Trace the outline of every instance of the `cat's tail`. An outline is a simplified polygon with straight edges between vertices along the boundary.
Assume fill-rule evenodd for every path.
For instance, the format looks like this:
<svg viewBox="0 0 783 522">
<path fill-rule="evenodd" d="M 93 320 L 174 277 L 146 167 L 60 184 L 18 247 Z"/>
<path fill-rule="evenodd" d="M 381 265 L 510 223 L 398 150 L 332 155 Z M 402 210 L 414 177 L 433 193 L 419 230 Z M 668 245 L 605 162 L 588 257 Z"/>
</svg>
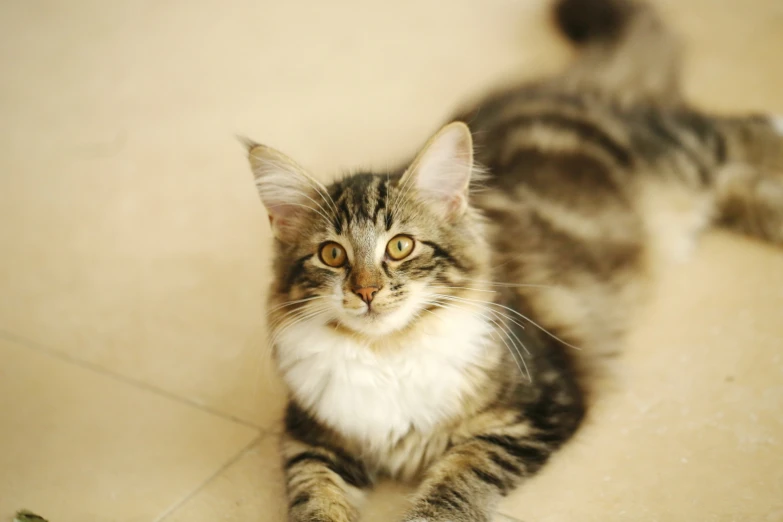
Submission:
<svg viewBox="0 0 783 522">
<path fill-rule="evenodd" d="M 557 25 L 562 32 L 579 50 L 579 58 L 566 74 L 564 78 L 578 88 L 585 86 L 607 90 L 621 100 L 630 102 L 645 101 L 678 103 L 680 99 L 680 43 L 678 38 L 670 32 L 652 7 L 643 1 L 631 0 L 555 0 L 554 17 Z"/>
</svg>

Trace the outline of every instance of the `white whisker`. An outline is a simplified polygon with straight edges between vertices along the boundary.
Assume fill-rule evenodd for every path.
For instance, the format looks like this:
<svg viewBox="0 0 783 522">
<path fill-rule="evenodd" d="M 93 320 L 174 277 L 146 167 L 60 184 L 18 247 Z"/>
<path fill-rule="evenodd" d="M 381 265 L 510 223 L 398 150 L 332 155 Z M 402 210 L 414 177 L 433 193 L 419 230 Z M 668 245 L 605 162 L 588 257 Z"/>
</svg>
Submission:
<svg viewBox="0 0 783 522">
<path fill-rule="evenodd" d="M 529 382 L 532 382 L 532 377 L 530 373 L 529 369 L 521 353 L 517 350 L 513 350 L 508 344 L 503 337 L 500 337 L 501 341 L 502 341 L 509 351 L 517 366 L 521 375 L 523 372 L 522 366 L 524 366 L 524 372 L 527 377 Z M 491 321 L 494 325 L 502 330 L 506 333 L 506 338 L 510 339 L 508 335 L 511 331 L 509 328 L 506 332 L 503 328 L 498 322 Z M 520 359 L 523 362 L 521 367 L 519 363 Z"/>
<path fill-rule="evenodd" d="M 552 338 L 569 347 L 578 350 L 582 349 L 571 344 L 552 333 L 539 324 L 523 314 L 507 306 L 489 301 L 485 301 L 461 297 L 451 296 L 444 296 L 443 297 L 463 300 L 469 302 L 480 304 L 484 304 L 501 308 L 514 314 L 533 325 Z"/>
<path fill-rule="evenodd" d="M 325 314 L 330 310 L 324 306 L 315 310 L 307 310 L 307 313 L 295 317 L 293 321 L 283 326 L 279 324 L 275 329 L 274 335 L 270 342 L 274 346 L 279 338 L 288 330 L 294 326 L 302 322 L 316 317 L 320 315 Z"/>
<path fill-rule="evenodd" d="M 327 296 L 314 296 L 305 298 L 286 302 L 277 305 L 267 310 L 266 314 L 268 315 L 272 312 L 278 309 L 302 303 L 324 298 Z"/>
<path fill-rule="evenodd" d="M 493 286 L 515 288 L 558 288 L 557 285 L 530 284 L 507 283 L 467 278 L 465 278 L 466 280 L 482 284 Z"/>
<path fill-rule="evenodd" d="M 525 330 L 525 325 L 524 325 L 509 315 L 501 311 L 489 308 L 485 309 L 497 317 L 502 317 L 507 320 L 515 324 L 521 328 Z M 465 302 L 473 304 L 475 301 L 460 297 L 447 295 L 435 294 L 445 299 L 457 302 Z"/>
<path fill-rule="evenodd" d="M 532 383 L 532 377 L 524 357 L 518 348 L 517 342 L 521 346 L 525 353 L 529 353 L 524 344 L 516 335 L 511 328 L 506 325 L 500 320 L 496 320 L 484 314 L 480 313 L 478 314 L 489 323 L 493 325 L 493 332 L 498 333 L 498 338 L 506 347 L 513 359 L 519 370 L 521 375 L 526 375 L 528 380 Z M 437 301 L 428 300 L 426 304 L 448 310 L 454 308 L 454 306 L 450 306 Z M 521 327 L 523 327 L 504 314 L 498 314 L 504 318 L 510 320 Z M 487 308 L 486 310 L 497 317 L 497 312 Z M 515 347 L 513 348 L 509 345 L 506 339 Z M 499 330 L 504 334 L 500 336 Z M 461 301 L 455 300 L 451 302 L 459 302 Z M 519 364 L 521 359 L 522 365 Z M 444 297 L 439 295 L 437 297 Z"/>
<path fill-rule="evenodd" d="M 441 289 L 461 289 L 489 293 L 497 293 L 497 291 L 495 290 L 483 289 L 471 287 L 453 286 L 449 286 L 433 285 L 428 288 Z"/>
</svg>

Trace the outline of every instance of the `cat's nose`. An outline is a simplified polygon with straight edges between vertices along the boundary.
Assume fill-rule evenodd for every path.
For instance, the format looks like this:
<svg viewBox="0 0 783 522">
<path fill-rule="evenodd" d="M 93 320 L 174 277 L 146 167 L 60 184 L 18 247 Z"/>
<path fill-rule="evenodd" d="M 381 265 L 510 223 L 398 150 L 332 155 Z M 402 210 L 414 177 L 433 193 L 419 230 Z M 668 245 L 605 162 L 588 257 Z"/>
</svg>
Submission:
<svg viewBox="0 0 783 522">
<path fill-rule="evenodd" d="M 365 303 L 370 304 L 380 288 L 376 286 L 367 286 L 369 287 L 353 288 L 354 293 L 358 295 Z"/>
</svg>

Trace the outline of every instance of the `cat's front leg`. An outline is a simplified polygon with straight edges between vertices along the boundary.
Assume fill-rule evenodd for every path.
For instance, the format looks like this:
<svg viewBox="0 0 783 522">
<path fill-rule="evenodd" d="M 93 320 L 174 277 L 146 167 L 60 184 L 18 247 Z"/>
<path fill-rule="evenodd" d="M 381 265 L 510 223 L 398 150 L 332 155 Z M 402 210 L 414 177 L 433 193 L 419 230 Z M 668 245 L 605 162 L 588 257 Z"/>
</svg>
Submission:
<svg viewBox="0 0 783 522">
<path fill-rule="evenodd" d="M 285 432 L 281 440 L 281 448 L 288 500 L 289 522 L 355 522 L 358 518 L 358 510 L 368 488 L 372 486 L 373 479 L 365 464 L 347 450 L 344 441 L 334 432 L 321 424 L 311 415 L 294 401 L 289 401 L 285 418 Z"/>
<path fill-rule="evenodd" d="M 308 444 L 286 435 L 282 442 L 282 452 L 289 506 L 289 522 L 355 522 L 358 518 L 358 507 L 364 497 L 365 491 L 371 484 L 370 477 L 362 464 L 342 452 L 328 449 L 322 446 Z"/>
<path fill-rule="evenodd" d="M 405 515 L 404 522 L 490 522 L 499 499 L 514 489 L 523 478 L 532 474 L 540 468 L 554 449 L 549 440 L 542 440 L 528 434 L 523 426 L 515 427 L 511 426 L 504 430 L 480 434 L 452 447 L 428 472 L 415 498 L 413 508 Z"/>
</svg>

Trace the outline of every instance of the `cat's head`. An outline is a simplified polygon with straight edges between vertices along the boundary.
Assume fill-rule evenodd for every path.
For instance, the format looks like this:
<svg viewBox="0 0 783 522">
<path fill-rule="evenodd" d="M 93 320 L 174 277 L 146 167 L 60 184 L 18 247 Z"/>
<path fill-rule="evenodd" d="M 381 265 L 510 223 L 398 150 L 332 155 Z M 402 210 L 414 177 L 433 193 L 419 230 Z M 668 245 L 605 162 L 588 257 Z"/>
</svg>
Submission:
<svg viewBox="0 0 783 522">
<path fill-rule="evenodd" d="M 459 294 L 481 286 L 480 279 L 487 277 L 489 254 L 480 215 L 470 207 L 468 200 L 471 177 L 474 173 L 471 133 L 463 123 L 451 123 L 430 139 L 410 166 L 401 174 L 380 174 L 362 173 L 349 176 L 326 187 L 288 157 L 266 146 L 248 143 L 249 157 L 259 194 L 267 210 L 275 241 L 275 275 L 270 302 L 273 320 L 280 326 L 299 320 L 315 320 L 368 337 L 382 336 L 412 326 L 423 316 L 434 314 L 453 304 Z"/>
</svg>

